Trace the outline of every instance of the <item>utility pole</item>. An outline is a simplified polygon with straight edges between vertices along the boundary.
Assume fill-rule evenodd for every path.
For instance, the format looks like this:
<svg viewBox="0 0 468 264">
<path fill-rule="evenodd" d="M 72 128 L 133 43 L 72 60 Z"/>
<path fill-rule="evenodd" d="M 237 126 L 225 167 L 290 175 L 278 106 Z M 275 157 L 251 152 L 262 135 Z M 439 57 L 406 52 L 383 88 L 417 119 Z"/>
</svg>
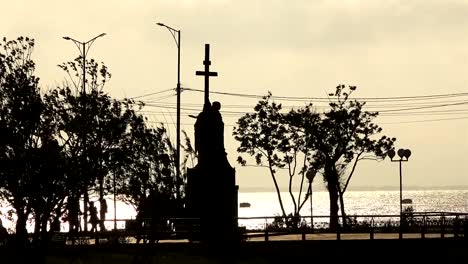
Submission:
<svg viewBox="0 0 468 264">
<path fill-rule="evenodd" d="M 176 129 L 176 159 L 175 163 L 176 171 L 176 198 L 179 199 L 180 197 L 180 178 L 181 180 L 180 171 L 180 120 L 181 100 L 181 96 L 180 73 L 180 62 L 181 40 L 181 31 L 173 28 L 162 23 L 157 23 L 157 25 L 167 28 L 173 37 L 175 41 L 176 45 L 178 49 L 178 53 L 177 60 L 178 60 L 177 67 L 177 85 L 176 89 L 177 97 L 177 106 Z"/>
</svg>

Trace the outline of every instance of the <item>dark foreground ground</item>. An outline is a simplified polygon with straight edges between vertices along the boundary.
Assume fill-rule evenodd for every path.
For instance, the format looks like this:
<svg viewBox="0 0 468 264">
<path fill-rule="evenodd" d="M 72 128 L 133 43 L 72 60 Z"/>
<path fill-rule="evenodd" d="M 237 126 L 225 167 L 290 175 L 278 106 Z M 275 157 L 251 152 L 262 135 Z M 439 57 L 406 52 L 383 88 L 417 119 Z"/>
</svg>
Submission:
<svg viewBox="0 0 468 264">
<path fill-rule="evenodd" d="M 354 263 L 358 262 L 381 263 L 468 263 L 468 240 L 462 239 L 455 240 L 451 239 L 406 239 L 402 240 L 360 240 L 296 241 L 244 242 L 237 246 L 215 244 L 211 246 L 197 243 L 165 243 L 150 245 L 111 245 L 68 246 L 60 248 L 34 249 L 22 249 L 16 248 L 0 249 L 0 263 L 55 263 L 59 264 L 66 263 L 168 263 L 315 263 L 325 261 L 329 263 L 343 262 Z"/>
</svg>

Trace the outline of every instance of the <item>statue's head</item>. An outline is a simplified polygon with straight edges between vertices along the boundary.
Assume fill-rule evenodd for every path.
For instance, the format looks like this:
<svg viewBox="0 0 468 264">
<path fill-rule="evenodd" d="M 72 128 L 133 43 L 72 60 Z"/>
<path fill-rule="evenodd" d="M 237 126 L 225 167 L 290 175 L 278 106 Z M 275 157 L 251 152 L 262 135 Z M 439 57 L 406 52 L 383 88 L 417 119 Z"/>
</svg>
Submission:
<svg viewBox="0 0 468 264">
<path fill-rule="evenodd" d="M 221 107 L 221 106 L 220 102 L 216 101 L 212 103 L 212 106 L 213 110 L 219 111 Z"/>
</svg>

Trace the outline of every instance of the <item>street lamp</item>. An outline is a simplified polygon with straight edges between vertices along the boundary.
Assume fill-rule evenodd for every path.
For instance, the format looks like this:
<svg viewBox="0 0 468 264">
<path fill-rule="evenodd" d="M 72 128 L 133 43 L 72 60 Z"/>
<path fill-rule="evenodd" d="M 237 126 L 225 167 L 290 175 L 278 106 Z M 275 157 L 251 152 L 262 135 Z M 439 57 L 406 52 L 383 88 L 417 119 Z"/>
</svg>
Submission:
<svg viewBox="0 0 468 264">
<path fill-rule="evenodd" d="M 83 80 L 82 89 L 82 93 L 84 94 L 86 93 L 85 86 L 85 80 L 86 71 L 85 73 L 86 67 L 85 68 L 86 60 L 86 56 L 90 48 L 95 40 L 100 37 L 102 37 L 107 34 L 105 33 L 101 33 L 101 34 L 85 42 L 81 42 L 77 40 L 67 36 L 63 37 L 63 39 L 67 40 L 71 40 L 77 47 L 83 60 L 82 69 L 83 67 L 83 77 L 82 75 Z"/>
<path fill-rule="evenodd" d="M 395 160 L 393 159 L 395 156 L 395 150 L 391 149 L 393 150 L 389 150 L 387 154 L 392 162 L 399 162 L 399 166 L 400 186 L 400 228 L 399 237 L 401 240 L 402 236 L 402 231 L 401 227 L 402 223 L 402 215 L 403 211 L 402 200 L 403 202 L 402 195 L 402 162 L 406 162 L 408 161 L 410 156 L 411 156 L 411 150 L 409 149 L 399 149 L 397 152 L 399 159 Z"/>
<path fill-rule="evenodd" d="M 310 201 L 311 225 L 312 230 L 314 229 L 313 214 L 313 197 L 312 186 L 313 180 L 316 175 L 317 171 L 315 169 L 311 169 L 306 172 L 306 178 L 308 179 L 309 183 Z"/>
<path fill-rule="evenodd" d="M 72 41 L 77 47 L 83 60 L 82 65 L 82 83 L 83 113 L 85 110 L 85 100 L 84 96 L 86 95 L 86 88 L 85 84 L 86 80 L 86 57 L 89 50 L 92 45 L 97 38 L 102 37 L 107 33 L 102 33 L 85 42 L 82 42 L 68 36 L 64 36 L 63 39 Z M 84 195 L 84 231 L 87 231 L 87 221 L 88 201 L 89 199 L 87 190 Z M 86 135 L 83 135 L 83 145 L 86 149 Z M 84 168 L 84 161 L 81 167 Z M 83 149 L 84 154 L 85 153 L 85 149 Z M 85 133 L 85 130 L 82 131 Z M 84 159 L 84 155 L 83 156 Z"/>
<path fill-rule="evenodd" d="M 173 28 L 162 23 L 157 22 L 157 25 L 167 28 L 173 37 L 175 42 L 178 49 L 177 77 L 177 85 L 176 89 L 177 97 L 177 106 L 176 129 L 176 184 L 177 191 L 176 193 L 178 199 L 179 195 L 180 188 L 179 184 L 180 174 L 180 117 L 180 108 L 181 110 L 180 104 L 181 96 L 180 73 L 180 51 L 181 31 Z M 177 38 L 176 36 L 177 33 Z"/>
</svg>

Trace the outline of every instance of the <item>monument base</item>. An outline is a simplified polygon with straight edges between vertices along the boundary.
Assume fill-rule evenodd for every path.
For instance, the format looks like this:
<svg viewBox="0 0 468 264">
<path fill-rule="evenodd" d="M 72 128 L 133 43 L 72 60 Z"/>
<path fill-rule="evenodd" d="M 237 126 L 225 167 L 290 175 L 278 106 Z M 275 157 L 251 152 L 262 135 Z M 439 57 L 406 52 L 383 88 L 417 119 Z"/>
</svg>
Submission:
<svg viewBox="0 0 468 264">
<path fill-rule="evenodd" d="M 231 167 L 220 170 L 204 169 L 197 167 L 188 170 L 187 193 L 186 192 L 187 202 L 188 217 L 199 219 L 200 229 L 201 232 L 200 239 L 205 242 L 234 242 L 239 239 L 238 232 L 238 187 L 235 183 L 235 170 Z"/>
</svg>

